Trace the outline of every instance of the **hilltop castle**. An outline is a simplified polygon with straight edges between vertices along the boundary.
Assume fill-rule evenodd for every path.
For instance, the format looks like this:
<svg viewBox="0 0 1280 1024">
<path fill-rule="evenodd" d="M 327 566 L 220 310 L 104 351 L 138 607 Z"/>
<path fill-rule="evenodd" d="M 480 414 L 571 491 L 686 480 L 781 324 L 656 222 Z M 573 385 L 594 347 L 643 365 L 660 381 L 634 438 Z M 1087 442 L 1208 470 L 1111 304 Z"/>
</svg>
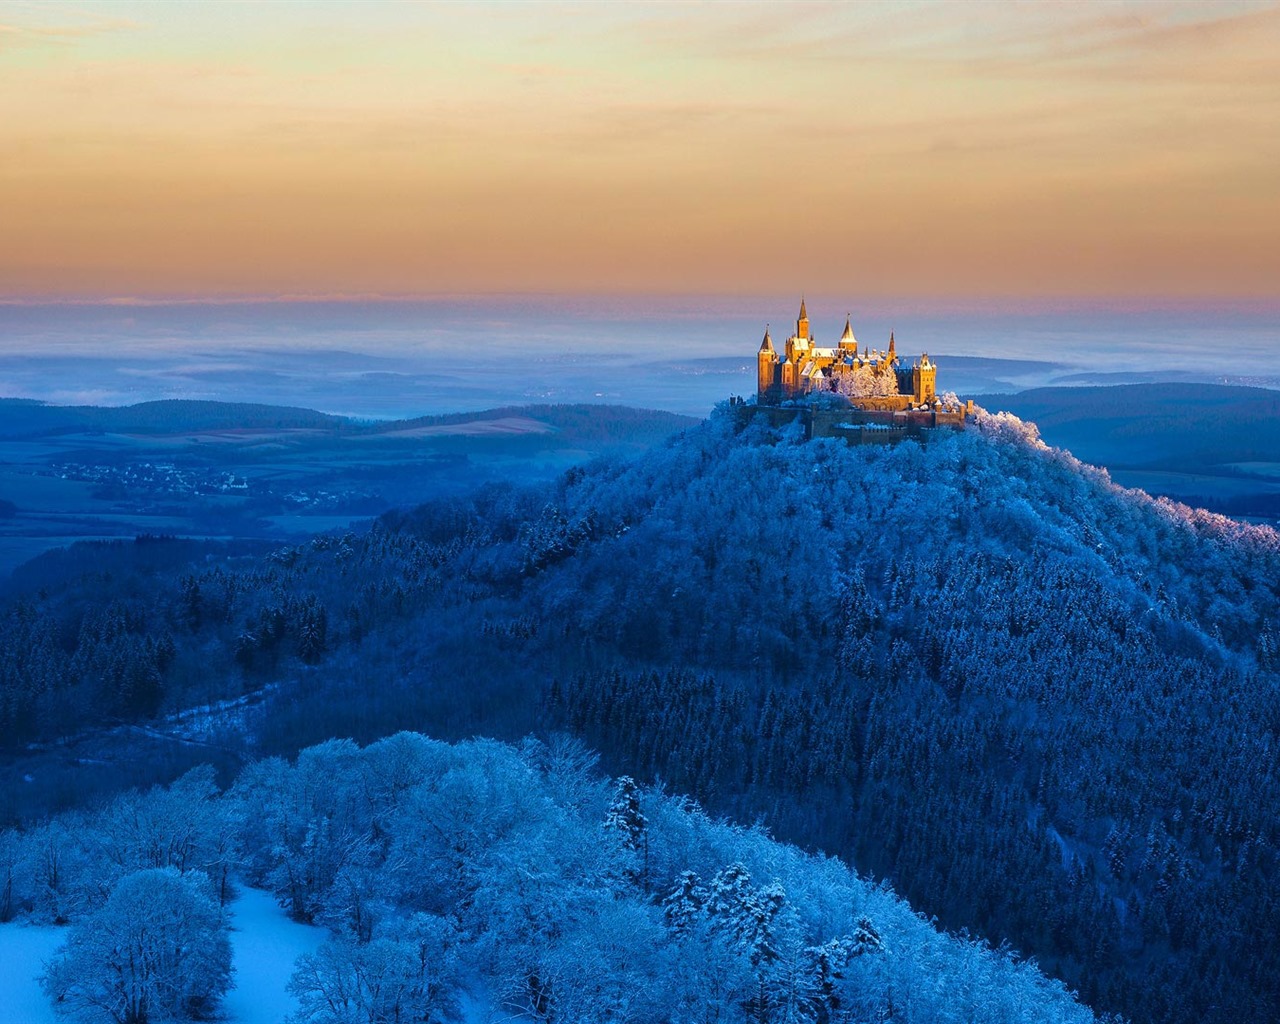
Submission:
<svg viewBox="0 0 1280 1024">
<path fill-rule="evenodd" d="M 757 355 L 758 378 L 757 407 L 782 410 L 796 399 L 817 392 L 833 392 L 844 396 L 852 408 L 821 414 L 809 410 L 804 420 L 810 434 L 866 433 L 869 428 L 916 433 L 920 427 L 938 426 L 963 427 L 966 413 L 972 412 L 972 403 L 944 403 L 937 395 L 936 378 L 937 368 L 926 353 L 909 365 L 900 360 L 892 331 L 887 350 L 860 348 L 848 318 L 836 348 L 823 348 L 815 345 L 803 297 L 794 334 L 787 338 L 781 356 L 775 349 L 767 327 Z M 824 429 L 820 422 L 832 418 L 830 429 Z"/>
</svg>

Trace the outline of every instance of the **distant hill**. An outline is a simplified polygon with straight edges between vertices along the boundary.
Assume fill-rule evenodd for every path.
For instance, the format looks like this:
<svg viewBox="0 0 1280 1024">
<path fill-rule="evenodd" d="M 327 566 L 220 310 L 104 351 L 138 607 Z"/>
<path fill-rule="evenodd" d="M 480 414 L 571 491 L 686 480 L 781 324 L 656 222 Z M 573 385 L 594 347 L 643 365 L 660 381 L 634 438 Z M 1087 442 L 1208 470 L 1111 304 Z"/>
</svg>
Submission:
<svg viewBox="0 0 1280 1024">
<path fill-rule="evenodd" d="M 563 436 L 561 440 L 584 443 L 621 442 L 645 446 L 658 442 L 676 432 L 696 425 L 700 421 L 693 417 L 662 411 L 601 404 L 537 404 L 494 408 L 472 413 L 456 413 L 366 424 L 354 428 L 358 433 L 389 434 L 426 427 L 454 426 L 520 417 L 544 423 Z"/>
<path fill-rule="evenodd" d="M 29 438 L 75 432 L 112 432 L 154 435 L 204 431 L 308 429 L 358 435 L 394 434 L 415 428 L 482 422 L 518 416 L 537 420 L 566 435 L 566 439 L 597 442 L 608 439 L 645 445 L 698 422 L 696 418 L 660 411 L 597 404 L 516 406 L 392 421 L 362 421 L 303 408 L 193 400 L 162 400 L 121 407 L 59 406 L 12 398 L 0 400 L 0 439 Z"/>
<path fill-rule="evenodd" d="M 0 399 L 0 438 L 21 438 L 80 431 L 155 434 L 202 430 L 332 428 L 343 422 L 342 418 L 306 409 L 264 405 L 186 400 L 160 400 L 125 407 L 59 406 L 17 399 Z"/>
<path fill-rule="evenodd" d="M 974 399 L 985 408 L 1007 410 L 1023 419 L 1036 423 L 1047 442 L 1071 450 L 1077 457 L 1096 464 L 1122 468 L 1183 468 L 1280 459 L 1280 391 L 1261 388 L 1173 383 L 1082 387 L 1038 388 L 1014 394 L 979 395 Z"/>
</svg>

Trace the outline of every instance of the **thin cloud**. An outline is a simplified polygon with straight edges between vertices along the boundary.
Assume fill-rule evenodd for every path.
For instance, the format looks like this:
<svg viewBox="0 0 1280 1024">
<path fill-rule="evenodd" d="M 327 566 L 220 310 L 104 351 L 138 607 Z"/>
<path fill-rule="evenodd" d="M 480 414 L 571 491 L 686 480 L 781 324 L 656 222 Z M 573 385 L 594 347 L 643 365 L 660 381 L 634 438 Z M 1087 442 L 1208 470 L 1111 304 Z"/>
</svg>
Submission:
<svg viewBox="0 0 1280 1024">
<path fill-rule="evenodd" d="M 80 13 L 81 22 L 72 23 L 31 25 L 8 22 L 0 23 L 0 51 L 26 46 L 51 45 L 68 45 L 84 39 L 125 31 L 135 30 L 141 27 L 137 22 L 125 18 L 97 16 Z"/>
</svg>

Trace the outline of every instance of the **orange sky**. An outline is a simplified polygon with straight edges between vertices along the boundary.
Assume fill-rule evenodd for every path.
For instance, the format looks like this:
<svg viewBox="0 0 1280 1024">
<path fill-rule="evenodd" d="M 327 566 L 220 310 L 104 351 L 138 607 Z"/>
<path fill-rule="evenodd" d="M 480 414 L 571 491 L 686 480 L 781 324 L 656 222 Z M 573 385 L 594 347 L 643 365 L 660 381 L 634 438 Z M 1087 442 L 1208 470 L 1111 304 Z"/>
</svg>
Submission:
<svg viewBox="0 0 1280 1024">
<path fill-rule="evenodd" d="M 827 293 L 855 296 L 1276 297 L 1280 262 L 1280 8 L 1253 4 L 646 5 L 0 4 L 0 298 L 29 300 L 363 294 L 397 296 L 492 292 L 615 293 Z"/>
</svg>

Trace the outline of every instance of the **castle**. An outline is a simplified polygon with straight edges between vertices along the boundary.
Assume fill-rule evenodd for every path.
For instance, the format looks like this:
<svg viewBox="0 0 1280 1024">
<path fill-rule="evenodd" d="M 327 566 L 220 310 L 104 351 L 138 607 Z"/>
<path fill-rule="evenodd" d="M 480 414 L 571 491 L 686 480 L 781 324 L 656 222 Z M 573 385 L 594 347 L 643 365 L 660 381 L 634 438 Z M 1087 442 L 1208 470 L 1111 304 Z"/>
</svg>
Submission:
<svg viewBox="0 0 1280 1024">
<path fill-rule="evenodd" d="M 962 428 L 973 403 L 944 402 L 938 397 L 936 383 L 937 368 L 926 353 L 909 366 L 899 359 L 892 331 L 886 351 L 864 349 L 860 350 L 848 317 L 836 348 L 818 348 L 812 335 L 803 297 L 794 334 L 787 338 L 782 356 L 775 350 L 767 327 L 758 352 L 757 408 L 794 413 L 795 400 L 816 392 L 833 392 L 847 398 L 847 407 L 820 411 L 812 405 L 805 410 L 806 431 L 812 436 L 839 434 L 853 440 L 854 431 L 865 441 L 869 432 L 919 433 L 920 428 L 943 426 Z"/>
</svg>

